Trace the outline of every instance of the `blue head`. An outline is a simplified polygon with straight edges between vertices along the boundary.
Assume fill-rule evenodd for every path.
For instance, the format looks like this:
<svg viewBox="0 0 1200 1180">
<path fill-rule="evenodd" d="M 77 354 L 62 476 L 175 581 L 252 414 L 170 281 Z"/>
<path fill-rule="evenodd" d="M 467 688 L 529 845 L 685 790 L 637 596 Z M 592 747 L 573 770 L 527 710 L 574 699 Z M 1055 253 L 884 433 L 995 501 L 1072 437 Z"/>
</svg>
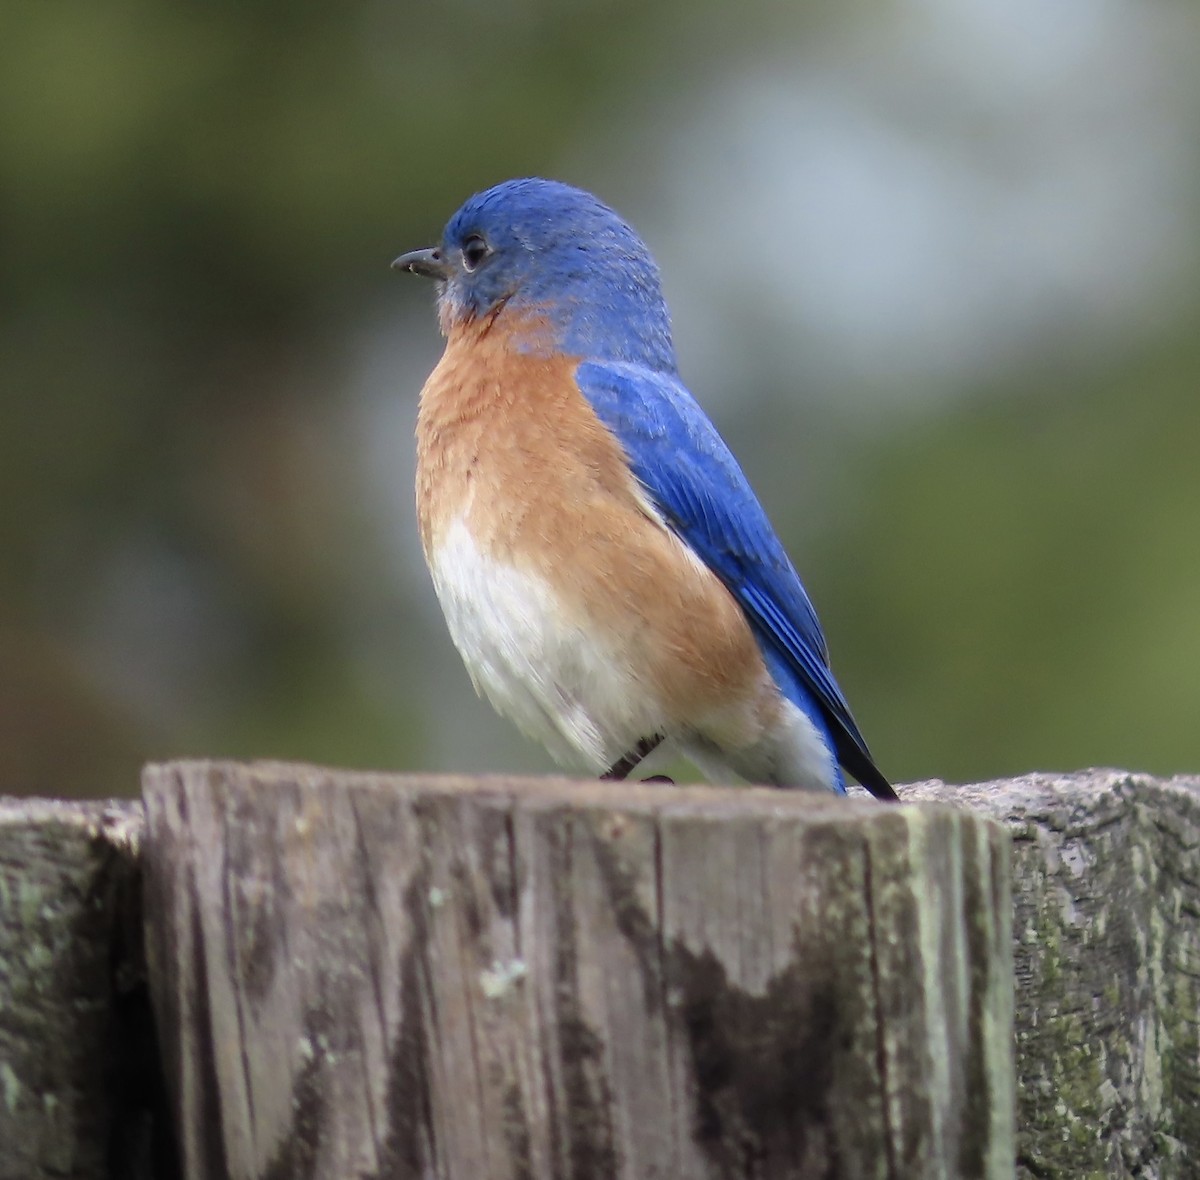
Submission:
<svg viewBox="0 0 1200 1180">
<path fill-rule="evenodd" d="M 550 338 L 530 336 L 530 347 L 545 345 L 577 356 L 638 363 L 658 370 L 675 370 L 669 317 L 662 295 L 658 269 L 646 246 L 628 224 L 593 195 L 559 182 L 532 178 L 507 181 L 470 198 L 449 220 L 440 246 L 403 255 L 392 265 L 439 281 L 439 302 L 444 322 L 450 323 L 512 313 L 545 323 Z"/>
</svg>

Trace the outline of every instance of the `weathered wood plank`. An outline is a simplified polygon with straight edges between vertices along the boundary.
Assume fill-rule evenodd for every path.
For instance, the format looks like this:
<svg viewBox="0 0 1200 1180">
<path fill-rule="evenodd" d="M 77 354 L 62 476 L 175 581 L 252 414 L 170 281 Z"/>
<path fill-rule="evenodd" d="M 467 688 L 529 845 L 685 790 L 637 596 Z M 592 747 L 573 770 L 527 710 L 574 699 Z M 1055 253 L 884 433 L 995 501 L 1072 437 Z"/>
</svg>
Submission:
<svg viewBox="0 0 1200 1180">
<path fill-rule="evenodd" d="M 143 981 L 138 973 L 140 911 L 136 902 L 141 808 L 135 803 L 66 803 L 32 799 L 0 800 L 0 1179 L 5 1180 L 147 1180 L 154 1165 L 153 1095 L 146 1092 L 146 1061 L 152 1029 Z"/>
<path fill-rule="evenodd" d="M 1096 1176 L 1169 1180 L 1194 1176 L 1200 1144 L 1200 872 L 1200 780 L 1158 780 L 1099 770 L 1071 776 L 1039 776 L 967 787 L 921 784 L 904 788 L 905 797 L 967 804 L 1006 822 L 1014 833 L 1020 1174 L 1031 1178 Z M 168 1176 L 169 1158 L 151 1162 L 153 1084 L 147 1015 L 137 980 L 135 915 L 138 812 L 133 806 L 12 801 L 0 812 L 0 1176 Z M 713 1116 L 737 1121 L 738 1083 L 731 1082 L 712 1104 Z M 693 845 L 709 870 L 739 882 L 708 845 Z M 702 906 L 675 905 L 678 929 L 707 920 Z M 623 1050 L 637 1067 L 656 1045 L 647 1035 Z M 492 991 L 521 983 L 500 969 L 486 977 Z M 701 1068 L 716 1073 L 721 1053 L 697 1053 Z M 367 1043 L 377 1070 L 383 1057 L 381 1037 Z M 745 962 L 762 961 L 761 942 L 751 942 Z M 729 927 L 728 917 L 706 926 L 708 938 Z M 393 1027 L 397 1016 L 390 1001 L 380 1027 Z M 689 1009 L 696 1027 L 705 1008 L 694 1003 Z M 717 1014 L 750 1017 L 718 1003 Z M 290 1158 L 301 1168 L 304 1152 L 296 1146 Z"/>
<path fill-rule="evenodd" d="M 955 801 L 1005 822 L 1014 835 L 1013 855 L 1019 1175 L 1027 1180 L 1193 1180 L 1200 1175 L 1200 778 L 1157 779 L 1115 770 L 1095 770 L 1066 775 L 1035 775 L 967 787 L 928 783 L 903 788 L 905 800 Z"/>
<path fill-rule="evenodd" d="M 452 1180 L 779 1177 L 1005 1177 L 1013 1175 L 1008 835 L 998 824 L 945 808 L 889 808 L 782 792 L 503 780 L 473 781 L 338 774 L 310 768 L 191 763 L 147 770 L 147 950 L 189 1177 L 376 1177 Z"/>
</svg>

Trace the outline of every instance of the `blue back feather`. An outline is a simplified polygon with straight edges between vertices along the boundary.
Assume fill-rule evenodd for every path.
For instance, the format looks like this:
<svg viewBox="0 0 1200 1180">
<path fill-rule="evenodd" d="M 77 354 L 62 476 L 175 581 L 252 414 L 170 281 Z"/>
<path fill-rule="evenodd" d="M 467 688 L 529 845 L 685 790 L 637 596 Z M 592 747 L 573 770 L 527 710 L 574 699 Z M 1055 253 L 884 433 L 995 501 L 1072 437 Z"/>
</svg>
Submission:
<svg viewBox="0 0 1200 1180">
<path fill-rule="evenodd" d="M 746 614 L 770 668 L 785 695 L 824 732 L 841 761 L 857 776 L 872 762 L 866 743 L 828 666 L 827 644 L 811 601 L 737 461 L 698 404 L 677 378 L 626 364 L 583 361 L 576 371 L 578 384 L 601 419 L 620 439 L 636 476 L 671 527 L 724 583 Z"/>
</svg>

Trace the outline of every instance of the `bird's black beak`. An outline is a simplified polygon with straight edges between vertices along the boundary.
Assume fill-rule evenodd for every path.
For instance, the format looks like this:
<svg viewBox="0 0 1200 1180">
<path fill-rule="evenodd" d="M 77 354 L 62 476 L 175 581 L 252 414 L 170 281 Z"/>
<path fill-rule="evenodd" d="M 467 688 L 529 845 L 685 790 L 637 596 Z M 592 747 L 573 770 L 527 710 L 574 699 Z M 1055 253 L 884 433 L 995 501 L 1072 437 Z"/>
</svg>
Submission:
<svg viewBox="0 0 1200 1180">
<path fill-rule="evenodd" d="M 439 247 L 417 250 L 400 255 L 390 265 L 394 269 L 444 281 L 450 278 L 451 270 Z"/>
</svg>

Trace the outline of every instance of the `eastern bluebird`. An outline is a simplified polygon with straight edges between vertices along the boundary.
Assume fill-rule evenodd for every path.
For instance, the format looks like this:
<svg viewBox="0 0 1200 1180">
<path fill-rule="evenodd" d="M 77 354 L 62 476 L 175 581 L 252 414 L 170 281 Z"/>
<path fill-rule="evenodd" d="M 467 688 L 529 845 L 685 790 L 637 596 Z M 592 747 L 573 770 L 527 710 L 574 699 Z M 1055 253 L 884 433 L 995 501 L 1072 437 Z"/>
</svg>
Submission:
<svg viewBox="0 0 1200 1180">
<path fill-rule="evenodd" d="M 450 219 L 439 246 L 401 255 L 392 266 L 435 279 L 445 351 L 421 392 L 417 424 L 417 507 L 422 546 L 449 629 L 478 692 L 559 760 L 619 779 L 665 739 L 717 781 L 733 772 L 753 782 L 844 791 L 843 767 L 879 799 L 897 796 L 877 768 L 829 667 L 826 643 L 809 597 L 736 460 L 680 379 L 657 266 L 640 238 L 614 211 L 587 192 L 541 178 L 504 182 L 469 199 Z"/>
</svg>

